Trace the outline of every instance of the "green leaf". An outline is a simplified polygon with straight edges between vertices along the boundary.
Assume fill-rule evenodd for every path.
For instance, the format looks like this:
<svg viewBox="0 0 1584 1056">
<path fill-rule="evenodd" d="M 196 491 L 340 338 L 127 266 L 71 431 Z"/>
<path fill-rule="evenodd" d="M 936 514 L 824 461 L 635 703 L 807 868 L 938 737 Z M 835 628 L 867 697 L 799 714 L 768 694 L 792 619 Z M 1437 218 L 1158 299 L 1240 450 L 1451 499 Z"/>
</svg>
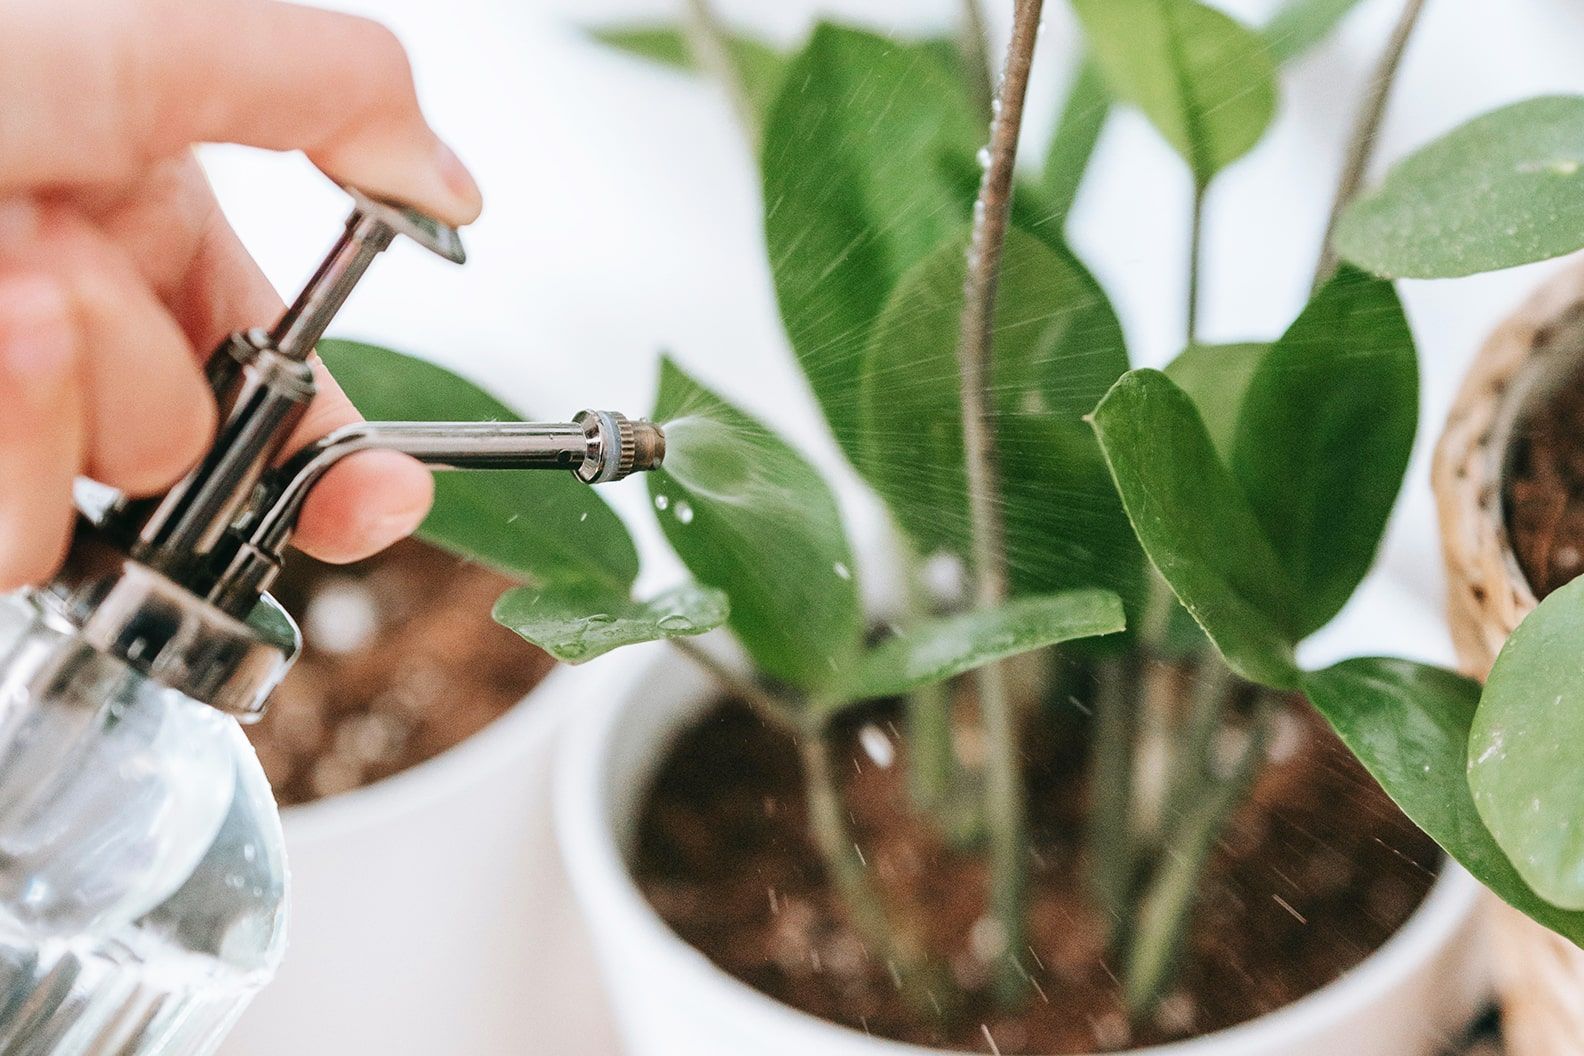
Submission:
<svg viewBox="0 0 1584 1056">
<path fill-rule="evenodd" d="M 1334 245 L 1343 257 L 1376 274 L 1395 277 L 1431 278 L 1464 276 L 1556 257 L 1584 247 L 1584 96 L 1550 96 L 1522 101 L 1476 118 L 1406 158 L 1392 169 L 1381 187 L 1355 201 L 1339 222 Z"/>
<path fill-rule="evenodd" d="M 937 683 L 995 661 L 1062 642 L 1121 632 L 1125 624 L 1121 600 L 1113 593 L 1101 590 L 1077 590 L 1055 595 L 1032 596 L 1011 600 L 996 608 L 919 622 L 901 629 L 898 634 L 859 656 L 851 669 L 831 685 L 830 699 L 840 705 L 902 694 L 923 686 Z"/>
<path fill-rule="evenodd" d="M 1320 291 L 1259 363 L 1242 402 L 1230 466 L 1298 594 L 1297 633 L 1302 637 L 1324 625 L 1341 609 L 1371 564 L 1407 467 L 1417 424 L 1418 376 L 1412 334 L 1392 284 L 1344 267 Z"/>
<path fill-rule="evenodd" d="M 1464 770 L 1479 691 L 1477 683 L 1439 669 L 1402 660 L 1358 658 L 1303 676 L 1303 691 L 1403 812 L 1478 880 L 1515 908 L 1574 942 L 1584 941 L 1584 914 L 1555 907 L 1528 885 L 1482 822 Z"/>
<path fill-rule="evenodd" d="M 1016 591 L 1046 593 L 1082 586 L 1107 587 L 1132 597 L 1143 564 L 1091 434 L 1081 420 L 1128 365 L 1121 330 L 1102 291 L 1071 255 L 1015 228 L 1008 230 L 997 299 L 993 367 L 1009 563 Z M 945 242 L 904 277 L 876 325 L 860 387 L 862 451 L 858 465 L 921 551 L 967 552 L 970 537 L 956 343 L 965 269 L 965 236 Z"/>
<path fill-rule="evenodd" d="M 766 237 L 775 288 L 789 340 L 835 435 L 850 459 L 858 456 L 856 391 L 871 328 L 892 288 L 905 271 L 968 222 L 972 201 L 951 176 L 950 158 L 971 160 L 987 137 L 985 121 L 937 45 L 898 43 L 870 33 L 822 24 L 791 63 L 767 124 L 762 155 Z"/>
<path fill-rule="evenodd" d="M 1048 149 L 1040 181 L 1040 186 L 1050 211 L 1056 214 L 1058 229 L 1071 210 L 1101 132 L 1111 110 L 1111 97 L 1100 69 L 1092 57 L 1085 57 L 1074 77 Z"/>
<path fill-rule="evenodd" d="M 696 65 L 684 28 L 669 24 L 623 26 L 615 25 L 591 28 L 587 31 L 596 39 L 610 46 L 675 69 L 694 72 Z M 733 34 L 726 39 L 726 47 L 737 73 L 756 111 L 764 113 L 774 100 L 787 64 L 786 57 L 766 43 L 749 37 Z"/>
<path fill-rule="evenodd" d="M 1263 357 L 1269 352 L 1271 345 L 1264 343 L 1239 343 L 1220 345 L 1194 345 L 1184 350 L 1163 369 L 1166 375 L 1189 395 L 1197 409 L 1220 459 L 1230 466 L 1235 437 L 1245 395 Z"/>
<path fill-rule="evenodd" d="M 1578 656 L 1584 639 L 1584 581 L 1581 577 L 1549 594 L 1509 637 L 1491 670 L 1468 740 L 1468 778 L 1480 816 L 1526 880 L 1547 899 L 1571 909 L 1584 909 L 1584 766 L 1580 765 L 1584 733 L 1584 669 Z"/>
<path fill-rule="evenodd" d="M 585 581 L 624 595 L 638 574 L 639 558 L 625 526 L 591 487 L 577 481 L 569 472 L 492 470 L 487 472 L 451 471 L 436 474 L 435 505 L 417 534 L 426 540 L 519 579 L 537 583 Z M 326 340 L 318 343 L 319 354 L 360 412 L 370 420 L 459 421 L 519 420 L 515 413 L 478 387 L 439 366 L 379 347 L 350 341 Z"/>
<path fill-rule="evenodd" d="M 832 492 L 811 465 L 767 428 L 711 393 L 669 360 L 663 362 L 654 419 L 665 424 L 667 447 L 666 467 L 647 476 L 663 531 L 676 552 L 698 581 L 723 590 L 730 600 L 730 625 L 761 671 L 804 690 L 817 690 L 850 665 L 861 644 L 864 625 L 854 575 L 854 563 Z"/>
<path fill-rule="evenodd" d="M 539 587 L 521 587 L 505 593 L 494 606 L 493 619 L 562 661 L 575 664 L 590 660 L 618 647 L 654 640 L 702 634 L 727 622 L 729 602 L 721 591 L 691 583 L 669 590 L 648 601 L 636 601 L 588 584 L 574 583 Z"/>
<path fill-rule="evenodd" d="M 1040 183 L 1046 220 L 1054 214 L 1059 228 L 1070 211 L 1111 107 L 1112 97 L 1094 60 L 1086 56 L 1074 77 L 1048 151 Z M 1297 58 L 1327 37 L 1360 0 L 1287 0 L 1260 32 L 1274 62 L 1280 65 Z"/>
<path fill-rule="evenodd" d="M 1293 688 L 1298 676 L 1291 646 L 1297 638 L 1293 589 L 1241 490 L 1216 455 L 1213 444 L 1190 398 L 1160 371 L 1135 370 L 1121 377 L 1096 410 L 1092 419 L 1101 447 L 1135 532 L 1154 565 L 1237 673 L 1250 680 L 1278 688 Z"/>
<path fill-rule="evenodd" d="M 1359 0 L 1288 0 L 1264 26 L 1262 33 L 1272 57 L 1279 63 L 1283 64 L 1302 55 L 1331 34 L 1339 23 L 1358 5 Z"/>
<path fill-rule="evenodd" d="M 1194 0 L 1072 0 L 1094 54 L 1110 88 L 1117 97 L 1137 105 L 1188 164 L 1198 184 L 1207 184 L 1219 171 L 1248 152 L 1260 138 L 1274 115 L 1276 91 L 1272 58 L 1260 36 L 1227 15 Z"/>
</svg>

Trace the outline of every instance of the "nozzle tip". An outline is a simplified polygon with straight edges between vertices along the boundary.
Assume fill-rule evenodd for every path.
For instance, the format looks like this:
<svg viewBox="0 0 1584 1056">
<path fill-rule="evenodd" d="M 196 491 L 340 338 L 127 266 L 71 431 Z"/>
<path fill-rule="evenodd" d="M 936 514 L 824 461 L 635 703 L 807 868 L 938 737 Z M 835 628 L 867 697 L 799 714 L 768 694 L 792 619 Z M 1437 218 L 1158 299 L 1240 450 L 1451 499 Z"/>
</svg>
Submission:
<svg viewBox="0 0 1584 1056">
<path fill-rule="evenodd" d="M 623 479 L 634 472 L 652 470 L 660 466 L 665 453 L 665 437 L 659 426 L 645 420 L 633 421 L 616 412 L 584 410 L 573 420 L 583 427 L 587 438 L 598 441 L 598 445 L 575 473 L 585 483 L 596 484 Z"/>
<path fill-rule="evenodd" d="M 633 428 L 635 448 L 633 471 L 650 471 L 661 467 L 664 459 L 666 448 L 665 434 L 659 425 L 646 420 L 639 420 L 631 423 Z"/>
</svg>

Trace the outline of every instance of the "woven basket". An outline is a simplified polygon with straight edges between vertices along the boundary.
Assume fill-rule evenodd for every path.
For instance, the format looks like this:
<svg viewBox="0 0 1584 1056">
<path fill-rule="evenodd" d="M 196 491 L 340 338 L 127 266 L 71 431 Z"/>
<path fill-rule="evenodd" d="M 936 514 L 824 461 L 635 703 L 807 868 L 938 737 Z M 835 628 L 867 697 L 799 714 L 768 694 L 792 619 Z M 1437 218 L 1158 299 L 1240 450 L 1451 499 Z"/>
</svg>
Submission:
<svg viewBox="0 0 1584 1056">
<path fill-rule="evenodd" d="M 1432 471 L 1448 577 L 1448 607 L 1453 639 L 1464 669 L 1483 679 L 1508 635 L 1538 603 L 1511 548 L 1505 526 L 1501 485 L 1505 454 L 1517 414 L 1528 398 L 1584 360 L 1584 266 L 1573 265 L 1543 286 L 1492 334 L 1479 353 L 1455 401 L 1435 454 Z M 1511 1056 L 1584 1056 L 1584 951 L 1492 898 L 1488 917 L 1507 1042 Z"/>
</svg>

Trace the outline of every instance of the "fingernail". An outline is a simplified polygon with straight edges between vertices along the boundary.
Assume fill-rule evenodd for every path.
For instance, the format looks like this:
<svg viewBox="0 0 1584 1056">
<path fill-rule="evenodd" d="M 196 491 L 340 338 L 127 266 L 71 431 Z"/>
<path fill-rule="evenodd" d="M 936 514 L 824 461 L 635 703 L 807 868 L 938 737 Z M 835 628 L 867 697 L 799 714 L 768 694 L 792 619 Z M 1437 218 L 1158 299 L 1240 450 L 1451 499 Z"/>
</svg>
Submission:
<svg viewBox="0 0 1584 1056">
<path fill-rule="evenodd" d="M 51 278 L 29 276 L 0 280 L 0 372 L 19 384 L 21 393 L 43 400 L 53 400 L 57 395 L 49 389 L 71 370 L 75 355 L 75 342 L 68 298 L 62 287 Z"/>
<path fill-rule="evenodd" d="M 460 201 L 466 203 L 469 212 L 476 214 L 482 203 L 481 193 L 471 174 L 452 149 L 443 142 L 438 144 L 436 159 L 436 164 L 446 188 Z"/>
</svg>

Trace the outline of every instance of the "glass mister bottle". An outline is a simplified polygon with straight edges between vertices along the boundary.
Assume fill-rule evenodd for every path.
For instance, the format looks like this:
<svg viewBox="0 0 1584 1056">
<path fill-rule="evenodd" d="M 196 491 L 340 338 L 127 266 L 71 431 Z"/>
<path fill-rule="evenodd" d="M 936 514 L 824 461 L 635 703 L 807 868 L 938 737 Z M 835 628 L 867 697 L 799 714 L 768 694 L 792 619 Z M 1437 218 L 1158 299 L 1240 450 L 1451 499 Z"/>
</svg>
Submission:
<svg viewBox="0 0 1584 1056">
<path fill-rule="evenodd" d="M 266 592 L 279 572 L 304 499 L 324 473 L 345 455 L 376 447 L 404 452 L 436 468 L 560 469 L 591 485 L 660 465 L 665 441 L 658 427 L 608 411 L 583 411 L 572 422 L 365 422 L 345 427 L 285 459 L 283 447 L 316 392 L 309 354 L 372 260 L 400 233 L 458 264 L 464 257 L 456 231 L 409 209 L 351 192 L 355 206 L 344 233 L 274 329 L 235 332 L 211 355 L 206 371 L 220 414 L 216 440 L 197 466 L 164 495 L 133 501 L 118 499 L 80 518 L 63 570 L 46 586 L 0 597 L 0 1056 L 203 1056 L 214 1051 L 250 999 L 273 975 L 284 948 L 288 875 L 280 823 L 271 791 L 239 724 L 257 718 L 301 647 L 297 625 Z"/>
</svg>

